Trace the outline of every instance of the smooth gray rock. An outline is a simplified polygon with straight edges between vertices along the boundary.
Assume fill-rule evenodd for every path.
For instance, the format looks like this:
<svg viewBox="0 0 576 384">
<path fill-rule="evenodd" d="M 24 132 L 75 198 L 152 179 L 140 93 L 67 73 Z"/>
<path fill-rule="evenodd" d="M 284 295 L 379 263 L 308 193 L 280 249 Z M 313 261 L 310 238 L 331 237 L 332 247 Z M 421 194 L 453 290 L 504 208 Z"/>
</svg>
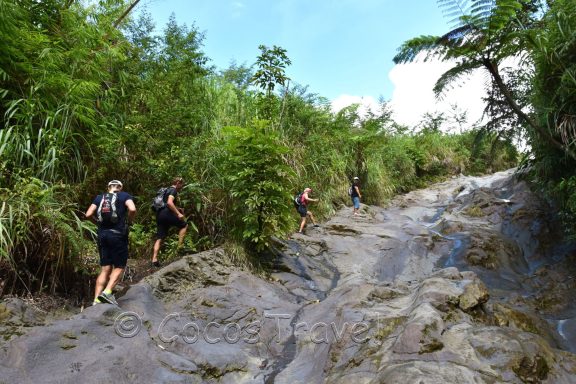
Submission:
<svg viewBox="0 0 576 384">
<path fill-rule="evenodd" d="M 356 218 L 347 206 L 319 228 L 308 228 L 305 234 L 274 242 L 278 256 L 268 274 L 257 275 L 233 266 L 222 248 L 184 257 L 134 285 L 119 300 L 120 308 L 105 304 L 90 307 L 75 316 L 50 323 L 23 302 L 11 300 L 0 302 L 0 328 L 10 334 L 0 348 L 0 383 L 135 383 L 574 383 L 576 377 L 576 318 L 574 244 L 554 241 L 557 228 L 549 209 L 508 171 L 485 177 L 460 177 L 394 198 L 387 208 L 364 206 Z"/>
</svg>

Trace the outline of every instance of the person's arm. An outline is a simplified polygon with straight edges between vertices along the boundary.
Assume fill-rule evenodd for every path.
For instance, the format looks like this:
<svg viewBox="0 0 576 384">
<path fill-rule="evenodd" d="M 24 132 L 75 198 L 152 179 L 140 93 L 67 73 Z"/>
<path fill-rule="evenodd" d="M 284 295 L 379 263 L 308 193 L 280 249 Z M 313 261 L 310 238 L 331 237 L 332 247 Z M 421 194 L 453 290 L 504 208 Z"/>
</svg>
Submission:
<svg viewBox="0 0 576 384">
<path fill-rule="evenodd" d="M 93 202 L 89 207 L 85 214 L 86 219 L 92 220 L 94 222 L 96 222 L 94 216 L 95 211 L 96 213 L 97 207 Z"/>
<path fill-rule="evenodd" d="M 358 186 L 354 186 L 355 189 L 357 193 L 359 198 L 360 198 L 362 197 Z"/>
<path fill-rule="evenodd" d="M 306 201 L 316 202 L 319 200 L 317 199 L 310 198 L 308 194 L 307 193 L 302 196 L 306 199 Z"/>
<path fill-rule="evenodd" d="M 132 199 L 130 199 L 125 202 L 126 209 L 127 207 L 128 216 L 128 220 L 129 224 L 132 224 L 134 222 L 134 218 L 136 214 L 136 207 Z"/>
<path fill-rule="evenodd" d="M 174 203 L 174 201 L 175 197 L 173 195 L 169 195 L 167 201 L 167 205 L 170 210 L 180 219 L 184 219 L 184 215 L 182 214 L 180 209 L 178 209 Z"/>
</svg>

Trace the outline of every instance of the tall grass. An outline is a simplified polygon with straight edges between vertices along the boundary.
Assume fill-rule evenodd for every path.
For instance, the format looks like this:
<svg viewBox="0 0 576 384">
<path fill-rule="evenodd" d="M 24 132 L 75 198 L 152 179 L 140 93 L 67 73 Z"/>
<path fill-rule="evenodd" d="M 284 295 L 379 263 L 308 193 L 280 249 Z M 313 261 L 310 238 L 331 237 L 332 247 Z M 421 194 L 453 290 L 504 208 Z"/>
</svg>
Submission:
<svg viewBox="0 0 576 384">
<path fill-rule="evenodd" d="M 79 273 L 87 268 L 82 261 L 82 257 L 90 252 L 90 243 L 83 238 L 85 233 L 94 233 L 93 228 L 78 218 L 74 196 L 65 185 L 49 185 L 36 178 L 19 179 L 12 189 L 0 189 L 0 195 L 2 202 L 0 209 L 0 268 L 7 278 L 7 283 L 3 288 L 9 292 L 20 291 L 34 292 L 45 291 L 53 293 L 58 289 L 70 292 Z"/>
</svg>

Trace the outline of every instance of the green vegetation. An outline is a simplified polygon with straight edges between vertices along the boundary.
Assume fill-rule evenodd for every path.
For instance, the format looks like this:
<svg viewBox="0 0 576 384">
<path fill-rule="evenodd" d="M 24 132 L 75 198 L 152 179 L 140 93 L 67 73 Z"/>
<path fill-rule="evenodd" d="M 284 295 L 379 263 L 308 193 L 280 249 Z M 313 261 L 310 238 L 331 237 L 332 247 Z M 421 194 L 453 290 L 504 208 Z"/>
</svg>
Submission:
<svg viewBox="0 0 576 384">
<path fill-rule="evenodd" d="M 192 225 L 186 246 L 199 251 L 219 244 L 235 250 L 234 261 L 242 265 L 248 255 L 257 256 L 268 247 L 273 236 L 281 237 L 297 229 L 298 218 L 291 204 L 291 196 L 309 185 L 320 200 L 314 212 L 326 218 L 343 202 L 349 203 L 348 184 L 353 174 L 361 177 L 366 204 L 383 204 L 396 193 L 407 191 L 460 172 L 477 174 L 508 168 L 517 164 L 517 154 L 509 135 L 487 132 L 486 127 L 471 127 L 463 133 L 443 133 L 437 129 L 444 116 L 431 116 L 417 129 L 396 124 L 386 101 L 382 100 L 380 110 L 361 115 L 357 105 L 332 114 L 329 101 L 286 77 L 291 60 L 284 48 L 262 46 L 253 66 L 233 64 L 222 72 L 212 67 L 202 50 L 204 36 L 193 26 L 180 26 L 172 16 L 161 34 L 155 34 L 151 17 L 145 14 L 135 21 L 123 16 L 128 4 L 120 0 L 86 4 L 67 1 L 0 0 L 0 111 L 3 117 L 0 130 L 0 272 L 5 278 L 0 293 L 51 291 L 81 292 L 78 286 L 95 273 L 98 258 L 93 239 L 95 226 L 83 220 L 83 212 L 111 178 L 123 180 L 126 190 L 134 195 L 139 213 L 130 235 L 131 257 L 149 259 L 155 225 L 149 203 L 158 188 L 176 176 L 183 176 L 187 184 L 179 198 Z M 174 254 L 175 239 L 168 239 L 164 256 Z M 550 42 L 555 38 L 553 31 L 548 31 Z"/>
<path fill-rule="evenodd" d="M 571 0 L 544 1 L 538 0 L 503 0 L 495 1 L 473 0 L 439 0 L 439 4 L 454 22 L 454 28 L 442 36 L 421 36 L 405 42 L 394 59 L 398 63 L 410 62 L 420 58 L 435 58 L 454 63 L 453 67 L 438 79 L 434 91 L 440 95 L 473 71 L 480 69 L 487 72 L 491 80 L 486 89 L 486 110 L 491 120 L 479 132 L 496 138 L 517 137 L 525 141 L 530 149 L 522 163 L 526 175 L 540 191 L 547 195 L 561 208 L 566 230 L 572 237 L 576 235 L 576 148 L 576 21 L 576 3 Z M 491 160 L 507 151 L 500 148 L 497 155 L 491 150 L 487 151 Z M 485 139 L 483 145 L 490 143 L 490 139 Z"/>
</svg>

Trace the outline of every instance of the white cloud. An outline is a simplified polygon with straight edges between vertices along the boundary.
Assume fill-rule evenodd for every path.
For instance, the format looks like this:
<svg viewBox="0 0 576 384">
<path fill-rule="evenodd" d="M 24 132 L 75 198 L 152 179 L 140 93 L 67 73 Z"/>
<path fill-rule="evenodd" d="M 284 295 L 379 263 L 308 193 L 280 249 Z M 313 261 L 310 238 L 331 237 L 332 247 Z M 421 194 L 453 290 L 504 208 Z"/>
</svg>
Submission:
<svg viewBox="0 0 576 384">
<path fill-rule="evenodd" d="M 455 88 L 448 90 L 442 100 L 437 100 L 432 90 L 436 81 L 445 71 L 451 67 L 451 63 L 441 62 L 417 62 L 406 64 L 395 65 L 388 75 L 394 85 L 394 89 L 391 100 L 390 105 L 394 112 L 394 118 L 398 123 L 413 126 L 420 122 L 424 113 L 445 112 L 450 111 L 452 105 L 456 104 L 459 110 L 468 112 L 468 123 L 471 124 L 481 117 L 484 106 L 481 98 L 484 94 L 484 78 L 482 72 L 478 71 L 468 79 L 464 79 L 460 84 L 455 84 Z"/>
<path fill-rule="evenodd" d="M 335 113 L 348 106 L 354 104 L 360 104 L 358 111 L 359 115 L 362 116 L 369 110 L 376 112 L 379 108 L 377 100 L 370 96 L 355 96 L 351 95 L 343 94 L 334 99 L 331 104 L 332 111 Z"/>
<path fill-rule="evenodd" d="M 468 127 L 481 118 L 484 105 L 481 98 L 484 94 L 484 78 L 482 72 L 478 72 L 468 79 L 464 79 L 460 84 L 455 84 L 455 88 L 448 90 L 442 100 L 437 100 L 432 90 L 437 79 L 450 67 L 450 63 L 434 62 L 415 62 L 417 63 L 403 64 L 394 66 L 388 75 L 394 86 L 394 90 L 389 104 L 393 112 L 393 117 L 396 122 L 411 127 L 416 126 L 422 119 L 425 113 L 445 112 L 449 117 L 452 105 L 456 105 L 460 112 L 467 111 Z M 332 111 L 336 112 L 347 106 L 356 103 L 361 104 L 359 111 L 361 116 L 369 109 L 375 112 L 379 111 L 378 101 L 373 96 L 358 96 L 343 94 L 332 101 Z"/>
</svg>

